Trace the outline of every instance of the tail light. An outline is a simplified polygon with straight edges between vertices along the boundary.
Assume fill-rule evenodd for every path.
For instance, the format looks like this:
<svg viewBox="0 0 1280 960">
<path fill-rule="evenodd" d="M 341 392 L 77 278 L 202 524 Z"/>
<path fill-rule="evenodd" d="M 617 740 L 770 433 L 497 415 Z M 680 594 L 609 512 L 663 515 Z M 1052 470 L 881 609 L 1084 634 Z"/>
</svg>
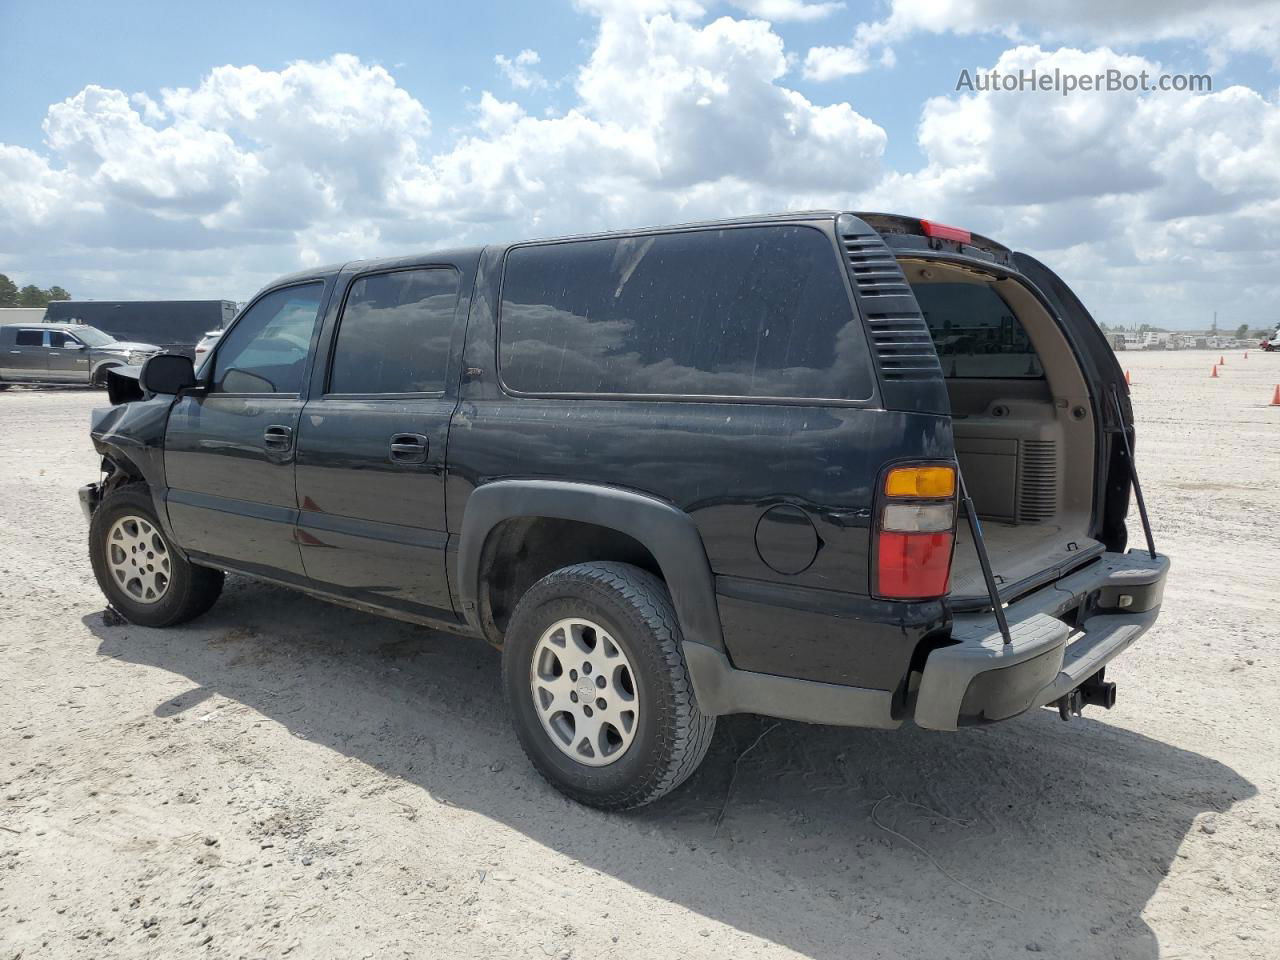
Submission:
<svg viewBox="0 0 1280 960">
<path fill-rule="evenodd" d="M 873 594 L 883 599 L 902 600 L 932 599 L 947 594 L 955 537 L 956 509 L 956 477 L 954 465 L 916 465 L 892 468 L 886 476 L 878 500 Z"/>
</svg>

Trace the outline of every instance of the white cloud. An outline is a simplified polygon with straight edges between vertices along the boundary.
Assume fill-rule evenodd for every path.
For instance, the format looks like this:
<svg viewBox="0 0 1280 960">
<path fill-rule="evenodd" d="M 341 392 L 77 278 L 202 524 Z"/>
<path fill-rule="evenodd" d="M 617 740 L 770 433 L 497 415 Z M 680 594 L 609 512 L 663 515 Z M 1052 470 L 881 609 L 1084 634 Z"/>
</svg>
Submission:
<svg viewBox="0 0 1280 960">
<path fill-rule="evenodd" d="M 845 7 L 844 2 L 808 2 L 808 0 L 730 0 L 732 5 L 746 12 L 750 16 L 773 22 L 811 22 L 827 18 Z"/>
<path fill-rule="evenodd" d="M 1273 160 L 1280 147 L 1280 103 L 1241 86 L 1206 95 L 1086 93 L 977 93 L 935 98 L 926 103 L 917 135 L 928 162 L 920 172 L 890 175 L 864 200 L 871 208 L 900 210 L 955 223 L 1041 255 L 1062 272 L 1104 322 L 1197 322 L 1211 300 L 1251 320 L 1280 295 L 1275 253 L 1280 231 L 1274 216 L 1280 204 L 1280 166 Z M 1162 65 L 1102 48 L 1089 51 L 1022 46 L 1005 52 L 993 66 L 1001 72 L 1033 69 L 1094 74 L 1110 69 L 1159 73 Z"/>
<path fill-rule="evenodd" d="M 495 56 L 494 62 L 513 87 L 520 90 L 541 89 L 547 87 L 547 81 L 535 68 L 540 62 L 540 55 L 532 49 L 521 50 L 513 59 L 500 54 Z"/>
<path fill-rule="evenodd" d="M 856 42 L 851 45 L 834 47 L 826 46 L 812 47 L 806 53 L 803 72 L 805 78 L 820 83 L 866 72 L 877 66 L 892 67 L 896 61 L 896 55 L 890 46 L 882 46 L 875 50 L 870 43 Z"/>
<path fill-rule="evenodd" d="M 1257 313 L 1280 301 L 1280 164 L 1280 103 L 1240 86 L 1204 95 L 968 93 L 933 98 L 921 108 L 918 140 L 926 162 L 916 171 L 882 170 L 886 132 L 853 103 L 813 101 L 786 85 L 791 62 L 781 37 L 764 20 L 702 19 L 689 4 L 650 3 L 649 10 L 594 0 L 600 23 L 588 57 L 563 89 L 567 106 L 553 113 L 483 90 L 471 105 L 471 122 L 447 143 L 435 142 L 429 111 L 384 69 L 345 55 L 270 71 L 251 66 L 219 66 L 193 87 L 132 94 L 91 86 L 49 109 L 42 152 L 0 144 L 0 252 L 10 275 L 36 272 L 80 295 L 244 296 L 275 275 L 310 264 L 469 243 L 792 208 L 884 209 L 957 223 L 1040 255 L 1063 273 L 1104 321 L 1191 322 L 1211 309 Z M 1023 43 L 1000 56 L 996 70 L 1163 71 L 1162 65 L 1107 49 L 1050 49 Z M 881 58 L 890 47 L 870 24 L 864 34 L 870 56 Z"/>
<path fill-rule="evenodd" d="M 886 133 L 846 103 L 815 103 L 782 83 L 789 64 L 782 40 L 764 21 L 722 18 L 700 26 L 694 4 L 649 4 L 669 10 L 643 17 L 632 4 L 595 4 L 603 11 L 592 53 L 575 77 L 571 107 L 560 113 L 533 115 L 521 104 L 483 92 L 473 106 L 474 125 L 449 146 L 432 148 L 430 113 L 384 70 L 346 54 L 271 71 L 252 66 L 217 67 L 196 86 L 132 95 L 92 86 L 48 110 L 45 154 L 0 145 L 0 246 L 13 270 L 36 259 L 89 263 L 82 276 L 99 284 L 111 265 L 130 271 L 152 251 L 170 264 L 165 275 L 122 275 L 108 295 L 217 274 L 218 262 L 229 266 L 217 292 L 242 296 L 272 275 L 320 260 L 383 255 L 445 242 L 469 242 L 811 205 L 815 196 L 846 200 L 878 181 Z M 532 70 L 537 54 L 527 50 L 508 60 L 513 69 Z M 172 267 L 183 259 L 194 265 L 186 272 Z"/>
<path fill-rule="evenodd" d="M 1126 3 L 1113 0 L 1044 0 L 1033 5 L 1017 0 L 892 0 L 889 15 L 882 20 L 860 23 L 848 45 L 815 47 L 806 55 L 806 78 L 822 81 L 860 73 L 875 65 L 893 64 L 893 46 L 919 33 L 996 34 L 1017 40 L 1028 37 L 1044 41 L 1120 45 L 1165 40 L 1194 40 L 1205 44 L 1210 62 L 1218 66 L 1232 52 L 1261 51 L 1280 64 L 1280 0 L 1219 0 L 1213 4 L 1197 0 L 1135 0 Z"/>
</svg>

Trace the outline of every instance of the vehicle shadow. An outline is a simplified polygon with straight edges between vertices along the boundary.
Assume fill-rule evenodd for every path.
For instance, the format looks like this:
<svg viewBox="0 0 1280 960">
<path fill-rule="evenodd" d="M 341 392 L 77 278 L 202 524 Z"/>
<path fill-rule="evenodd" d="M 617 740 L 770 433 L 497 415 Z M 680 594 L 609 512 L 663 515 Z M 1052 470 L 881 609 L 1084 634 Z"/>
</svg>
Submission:
<svg viewBox="0 0 1280 960">
<path fill-rule="evenodd" d="M 607 815 L 570 803 L 541 781 L 518 750 L 501 700 L 498 653 L 486 645 L 347 610 L 267 585 L 230 577 L 222 600 L 209 615 L 183 628 L 165 631 L 105 624 L 101 613 L 84 618 L 103 655 L 188 676 L 196 687 L 153 708 L 159 717 L 177 716 L 214 696 L 230 698 L 303 737 L 402 781 L 398 798 L 424 807 L 440 801 L 476 811 L 569 858 L 689 910 L 820 960 L 858 955 L 991 956 L 1158 957 L 1160 944 L 1140 915 L 1171 867 L 1197 816 L 1223 810 L 1255 793 L 1252 785 L 1222 763 L 1089 718 L 1066 725 L 1046 711 L 991 728 L 942 735 L 910 728 L 891 733 L 804 725 L 747 716 L 723 718 L 702 770 L 672 796 L 633 814 Z"/>
</svg>

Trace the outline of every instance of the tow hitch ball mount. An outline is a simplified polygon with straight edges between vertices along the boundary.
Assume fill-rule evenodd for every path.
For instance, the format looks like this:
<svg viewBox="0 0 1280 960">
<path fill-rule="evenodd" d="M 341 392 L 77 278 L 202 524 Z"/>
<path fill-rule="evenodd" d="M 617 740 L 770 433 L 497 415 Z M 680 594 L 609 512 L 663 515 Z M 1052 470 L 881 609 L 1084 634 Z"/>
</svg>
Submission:
<svg viewBox="0 0 1280 960">
<path fill-rule="evenodd" d="M 1104 680 L 1105 669 L 1089 677 L 1085 682 L 1056 701 L 1061 720 L 1066 721 L 1081 716 L 1084 706 L 1099 706 L 1109 710 L 1114 706 L 1116 699 L 1116 684 Z"/>
</svg>

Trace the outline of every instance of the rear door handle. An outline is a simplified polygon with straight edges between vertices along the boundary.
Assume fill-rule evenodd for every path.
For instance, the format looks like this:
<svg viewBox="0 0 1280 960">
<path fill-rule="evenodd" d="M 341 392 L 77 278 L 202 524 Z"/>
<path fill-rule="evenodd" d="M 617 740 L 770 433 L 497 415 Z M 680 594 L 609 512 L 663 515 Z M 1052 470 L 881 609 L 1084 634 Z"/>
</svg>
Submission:
<svg viewBox="0 0 1280 960">
<path fill-rule="evenodd" d="M 418 464 L 426 462 L 429 446 L 429 442 L 426 436 L 418 434 L 396 434 L 391 437 L 389 451 L 390 460 L 397 463 Z"/>
<path fill-rule="evenodd" d="M 270 425 L 265 428 L 263 437 L 266 445 L 271 448 L 285 450 L 290 449 L 292 438 L 292 428 L 286 425 Z"/>
</svg>

